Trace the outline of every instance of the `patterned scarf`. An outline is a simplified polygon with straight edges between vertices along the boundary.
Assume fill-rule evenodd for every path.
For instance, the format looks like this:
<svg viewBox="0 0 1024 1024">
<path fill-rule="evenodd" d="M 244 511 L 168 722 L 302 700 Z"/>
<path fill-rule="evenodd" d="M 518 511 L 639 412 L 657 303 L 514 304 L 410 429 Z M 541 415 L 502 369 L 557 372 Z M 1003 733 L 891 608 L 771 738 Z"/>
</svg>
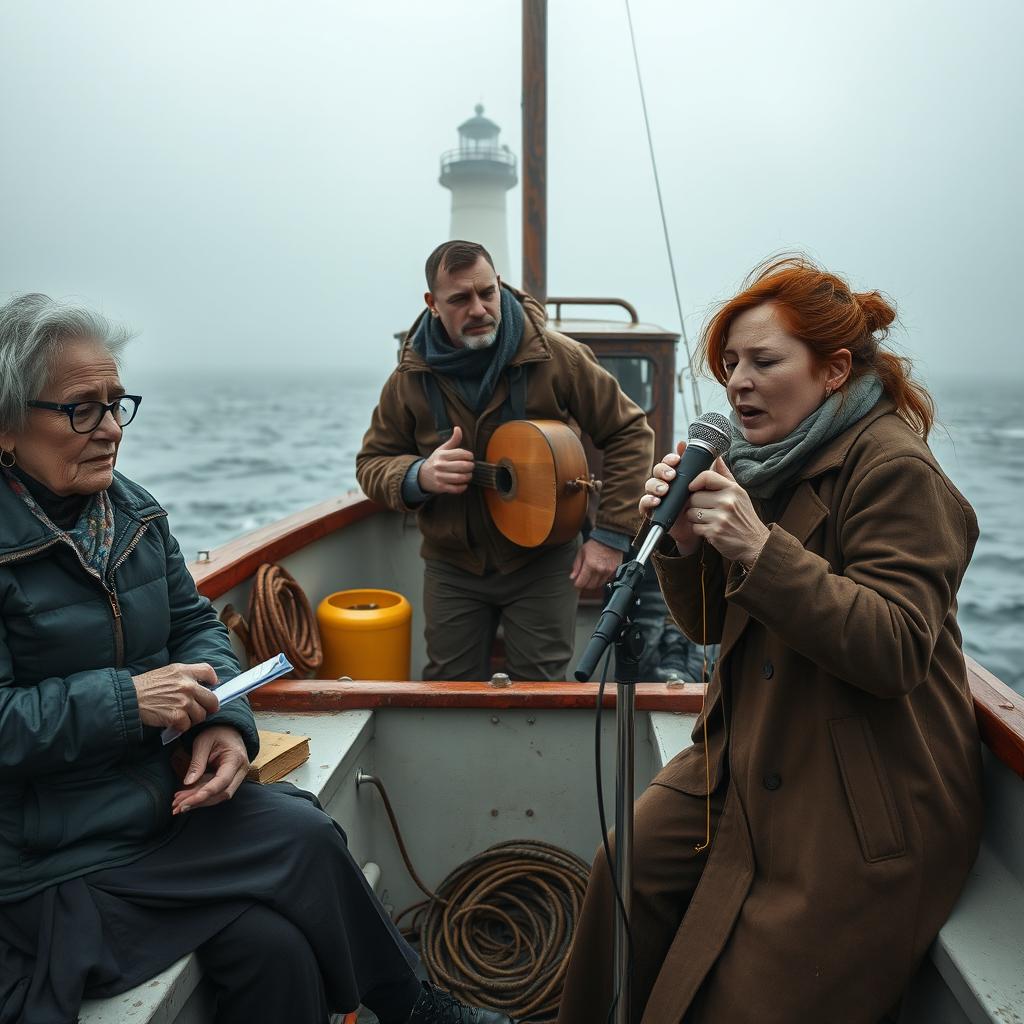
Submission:
<svg viewBox="0 0 1024 1024">
<path fill-rule="evenodd" d="M 753 498 L 770 499 L 784 485 L 795 478 L 809 459 L 818 449 L 865 416 L 877 403 L 883 393 L 883 385 L 876 374 L 869 372 L 855 380 L 844 390 L 830 396 L 786 437 L 763 445 L 752 444 L 744 439 L 736 412 L 731 413 L 733 433 L 728 460 L 731 471 L 736 479 Z"/>
<path fill-rule="evenodd" d="M 48 528 L 73 547 L 86 567 L 102 579 L 105 575 L 113 545 L 115 529 L 113 506 L 105 489 L 90 497 L 76 523 L 69 529 L 62 529 L 53 523 L 25 485 L 14 474 L 3 472 L 9 487 L 21 498 L 36 517 Z"/>
</svg>

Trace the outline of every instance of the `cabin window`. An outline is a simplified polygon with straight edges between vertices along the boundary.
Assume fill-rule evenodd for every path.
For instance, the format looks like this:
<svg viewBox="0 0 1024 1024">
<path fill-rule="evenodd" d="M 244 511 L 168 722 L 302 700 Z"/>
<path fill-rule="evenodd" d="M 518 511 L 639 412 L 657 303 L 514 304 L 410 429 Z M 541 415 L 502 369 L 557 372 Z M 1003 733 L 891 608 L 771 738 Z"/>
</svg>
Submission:
<svg viewBox="0 0 1024 1024">
<path fill-rule="evenodd" d="M 599 361 L 603 367 L 615 376 L 623 390 L 645 412 L 650 412 L 654 404 L 654 362 L 647 358 L 631 356 L 599 356 Z"/>
</svg>

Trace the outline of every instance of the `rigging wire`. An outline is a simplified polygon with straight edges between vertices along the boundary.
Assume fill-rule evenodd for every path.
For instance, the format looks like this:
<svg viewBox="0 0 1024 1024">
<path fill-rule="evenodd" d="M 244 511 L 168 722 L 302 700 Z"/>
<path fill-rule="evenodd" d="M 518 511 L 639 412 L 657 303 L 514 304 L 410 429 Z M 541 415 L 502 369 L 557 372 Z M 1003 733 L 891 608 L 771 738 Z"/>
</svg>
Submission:
<svg viewBox="0 0 1024 1024">
<path fill-rule="evenodd" d="M 671 243 L 667 223 L 652 137 L 633 23 L 629 0 L 625 0 L 625 5 L 642 108 L 665 243 L 678 313 L 687 365 L 686 369 L 689 374 L 696 414 L 700 416 L 703 410 L 696 378 L 693 369 L 691 350 L 684 319 Z M 684 413 L 686 401 L 683 393 Z"/>
</svg>

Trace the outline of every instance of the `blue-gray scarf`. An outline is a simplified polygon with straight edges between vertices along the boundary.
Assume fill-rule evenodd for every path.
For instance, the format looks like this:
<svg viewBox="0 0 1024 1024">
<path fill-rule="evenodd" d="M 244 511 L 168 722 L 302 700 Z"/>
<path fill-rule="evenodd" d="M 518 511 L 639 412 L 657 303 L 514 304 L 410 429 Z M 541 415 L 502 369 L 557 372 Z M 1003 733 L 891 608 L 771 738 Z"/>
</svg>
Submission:
<svg viewBox="0 0 1024 1024">
<path fill-rule="evenodd" d="M 434 371 L 452 377 L 471 410 L 481 412 L 490 400 L 504 371 L 518 349 L 523 336 L 525 317 L 521 304 L 508 289 L 502 287 L 500 297 L 501 319 L 497 336 L 493 344 L 484 349 L 458 348 L 452 345 L 440 320 L 428 314 L 423 317 L 412 340 L 412 346 Z"/>
<path fill-rule="evenodd" d="M 818 449 L 865 416 L 877 403 L 883 392 L 883 386 L 877 375 L 870 371 L 852 382 L 845 390 L 834 393 L 806 418 L 785 438 L 762 445 L 751 444 L 744 439 L 736 412 L 731 413 L 732 435 L 728 461 L 731 471 L 736 479 L 753 498 L 770 499 L 781 487 L 794 479 L 809 459 Z"/>
</svg>

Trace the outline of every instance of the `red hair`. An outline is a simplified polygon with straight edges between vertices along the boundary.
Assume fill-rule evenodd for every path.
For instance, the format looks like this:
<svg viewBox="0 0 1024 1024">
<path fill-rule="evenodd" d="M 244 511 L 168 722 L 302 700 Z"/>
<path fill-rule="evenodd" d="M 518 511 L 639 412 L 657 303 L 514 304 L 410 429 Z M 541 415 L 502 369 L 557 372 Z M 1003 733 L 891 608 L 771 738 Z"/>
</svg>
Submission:
<svg viewBox="0 0 1024 1024">
<path fill-rule="evenodd" d="M 934 402 L 926 389 L 912 378 L 912 361 L 880 347 L 897 315 L 893 306 L 877 291 L 854 293 L 842 278 L 824 270 L 804 255 L 787 255 L 771 258 L 752 270 L 739 293 L 719 308 L 701 334 L 700 361 L 722 385 L 728 380 L 723 357 L 731 326 L 738 314 L 770 302 L 785 331 L 808 346 L 821 366 L 839 349 L 848 349 L 852 356 L 852 368 L 847 383 L 869 371 L 875 372 L 900 415 L 925 439 L 935 420 Z"/>
</svg>

